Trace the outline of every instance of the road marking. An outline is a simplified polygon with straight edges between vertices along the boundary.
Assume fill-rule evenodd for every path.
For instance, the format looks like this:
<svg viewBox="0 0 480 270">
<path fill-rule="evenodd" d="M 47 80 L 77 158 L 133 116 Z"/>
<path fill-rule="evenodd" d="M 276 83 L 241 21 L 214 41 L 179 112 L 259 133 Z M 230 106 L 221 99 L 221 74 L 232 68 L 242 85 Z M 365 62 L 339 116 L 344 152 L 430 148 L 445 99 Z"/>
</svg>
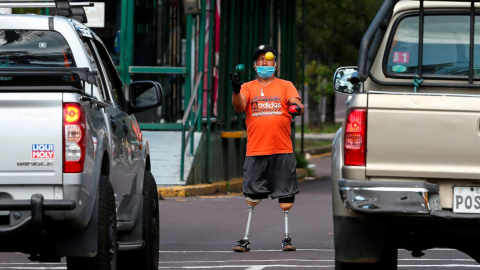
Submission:
<svg viewBox="0 0 480 270">
<path fill-rule="evenodd" d="M 333 265 L 288 265 L 282 264 L 280 265 L 256 265 L 252 266 L 244 265 L 234 265 L 212 266 L 171 266 L 159 267 L 159 269 L 169 269 L 173 268 L 188 269 L 213 269 L 218 268 L 216 269 L 223 268 L 243 268 L 246 270 L 261 270 L 274 267 L 277 268 L 330 268 L 335 266 Z M 451 264 L 446 264 L 444 265 L 397 265 L 402 268 L 435 267 L 447 267 L 452 268 L 456 267 L 473 268 L 480 268 L 480 265 L 473 265 Z"/>
<path fill-rule="evenodd" d="M 29 263 L 0 263 L 0 265 L 64 265 L 67 263 L 54 263 L 38 262 L 31 262 Z"/>
<path fill-rule="evenodd" d="M 68 268 L 64 266 L 62 267 L 44 267 L 26 266 L 9 266 L 5 267 L 2 267 L 2 269 L 30 269 L 43 270 L 66 269 Z"/>
<path fill-rule="evenodd" d="M 480 268 L 480 265 L 471 265 L 453 264 L 446 264 L 442 265 L 398 265 L 397 267 L 406 268 L 415 267 L 413 268 L 426 267 L 457 267 Z"/>
<path fill-rule="evenodd" d="M 234 253 L 234 251 L 229 250 L 231 251 L 225 250 L 227 251 L 159 251 L 159 253 Z M 323 251 L 332 252 L 335 250 L 331 249 L 297 249 L 297 251 Z M 282 250 L 252 250 L 249 252 L 285 252 Z"/>
<path fill-rule="evenodd" d="M 285 265 L 281 264 L 283 265 L 256 265 L 252 266 L 244 265 L 236 265 L 214 266 L 171 266 L 159 267 L 159 269 L 169 269 L 173 268 L 190 269 L 204 269 L 225 268 L 243 268 L 246 270 L 261 270 L 267 268 L 273 267 L 280 268 L 290 268 L 294 267 L 297 268 L 325 268 L 329 267 L 330 268 L 335 266 L 333 265 Z"/>
<path fill-rule="evenodd" d="M 303 259 L 267 259 L 263 260 L 230 260 L 208 261 L 169 261 L 159 262 L 159 264 L 168 264 L 173 263 L 177 264 L 186 263 L 220 263 L 243 262 L 297 262 L 334 262 L 334 260 L 330 259 L 319 260 Z M 475 260 L 471 259 L 421 259 L 413 258 L 411 259 L 398 259 L 398 261 L 452 261 L 456 261 L 475 262 Z"/>
<path fill-rule="evenodd" d="M 232 251 L 227 250 L 223 250 L 221 251 L 158 251 L 161 253 L 203 253 L 207 252 L 218 253 L 235 253 Z M 297 249 L 297 251 L 317 251 L 334 252 L 334 249 Z M 452 249 L 434 248 L 436 249 L 431 249 L 425 251 L 457 251 L 456 249 Z M 279 250 L 252 250 L 249 252 L 283 252 L 285 251 Z M 403 251 L 410 252 L 410 251 L 402 249 L 399 249 L 399 251 Z"/>
<path fill-rule="evenodd" d="M 283 264 L 279 265 L 234 265 L 212 266 L 161 266 L 157 269 L 168 269 L 177 268 L 184 269 L 209 269 L 232 268 L 243 268 L 246 270 L 261 270 L 272 267 L 279 268 L 293 268 L 291 267 L 300 268 L 321 268 L 334 267 L 334 265 L 288 265 Z M 418 268 L 433 267 L 437 267 L 460 268 L 458 267 L 467 268 L 480 268 L 480 265 L 473 265 L 451 264 L 445 264 L 441 265 L 398 265 L 398 267 L 403 268 Z M 64 269 L 68 269 L 65 267 L 35 267 L 3 267 L 3 269 L 24 269 L 47 270 Z"/>
</svg>

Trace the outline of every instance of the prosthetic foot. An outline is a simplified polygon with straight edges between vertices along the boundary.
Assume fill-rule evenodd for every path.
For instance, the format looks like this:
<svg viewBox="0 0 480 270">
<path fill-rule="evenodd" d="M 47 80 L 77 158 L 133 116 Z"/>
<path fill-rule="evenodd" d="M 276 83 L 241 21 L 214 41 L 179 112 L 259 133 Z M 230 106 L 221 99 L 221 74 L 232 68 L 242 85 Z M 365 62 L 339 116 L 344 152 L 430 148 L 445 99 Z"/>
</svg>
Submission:
<svg viewBox="0 0 480 270">
<path fill-rule="evenodd" d="M 255 205 L 249 205 L 249 211 L 247 223 L 246 230 L 244 238 L 238 241 L 236 246 L 233 249 L 233 251 L 238 252 L 248 252 L 250 251 L 249 232 L 250 228 L 251 220 L 254 210 Z"/>
<path fill-rule="evenodd" d="M 288 212 L 290 211 L 286 210 L 288 211 L 284 211 L 285 223 L 285 237 L 282 242 L 282 250 L 285 251 L 296 251 L 296 247 L 291 243 L 291 238 L 289 237 L 288 224 Z"/>
</svg>

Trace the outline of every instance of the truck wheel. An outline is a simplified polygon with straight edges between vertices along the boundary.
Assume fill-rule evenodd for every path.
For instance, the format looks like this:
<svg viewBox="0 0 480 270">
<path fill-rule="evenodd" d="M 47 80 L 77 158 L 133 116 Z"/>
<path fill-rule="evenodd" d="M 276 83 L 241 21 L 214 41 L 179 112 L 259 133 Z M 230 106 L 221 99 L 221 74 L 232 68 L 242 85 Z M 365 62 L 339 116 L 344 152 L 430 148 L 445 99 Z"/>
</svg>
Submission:
<svg viewBox="0 0 480 270">
<path fill-rule="evenodd" d="M 158 195 L 156 183 L 153 176 L 150 171 L 145 171 L 142 195 L 143 199 L 143 210 L 142 239 L 144 242 L 144 247 L 140 250 L 126 251 L 122 251 L 120 256 L 119 269 L 126 269 L 149 270 L 158 269 L 159 255 L 159 214 Z"/>
<path fill-rule="evenodd" d="M 118 247 L 117 240 L 117 223 L 115 202 L 114 191 L 107 177 L 102 175 L 100 178 L 100 185 L 98 207 L 98 242 L 97 255 L 91 258 L 87 257 L 67 257 L 67 270 L 83 270 L 87 269 L 98 270 L 117 270 L 117 251 Z"/>
</svg>

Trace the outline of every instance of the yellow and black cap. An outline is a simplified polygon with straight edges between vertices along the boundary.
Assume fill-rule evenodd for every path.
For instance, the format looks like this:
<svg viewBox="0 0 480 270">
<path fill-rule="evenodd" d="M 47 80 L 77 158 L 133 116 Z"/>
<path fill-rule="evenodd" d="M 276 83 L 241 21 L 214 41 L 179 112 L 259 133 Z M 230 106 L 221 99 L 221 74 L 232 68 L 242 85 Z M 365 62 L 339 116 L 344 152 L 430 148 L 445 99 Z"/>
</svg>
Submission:
<svg viewBox="0 0 480 270">
<path fill-rule="evenodd" d="M 262 45 L 261 45 L 254 50 L 253 59 L 255 60 L 257 59 L 259 54 L 263 52 L 265 53 L 270 52 L 276 55 L 276 53 L 273 47 L 273 46 L 266 44 Z"/>
</svg>

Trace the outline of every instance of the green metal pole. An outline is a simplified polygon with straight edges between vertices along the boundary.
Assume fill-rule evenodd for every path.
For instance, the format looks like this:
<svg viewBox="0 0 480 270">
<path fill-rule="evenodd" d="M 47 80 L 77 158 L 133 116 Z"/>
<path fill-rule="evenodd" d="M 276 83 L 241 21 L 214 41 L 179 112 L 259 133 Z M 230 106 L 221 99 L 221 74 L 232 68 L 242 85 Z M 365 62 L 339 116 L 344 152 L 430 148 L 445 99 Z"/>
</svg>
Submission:
<svg viewBox="0 0 480 270">
<path fill-rule="evenodd" d="M 302 81 L 301 79 L 302 86 L 301 84 L 302 92 L 302 103 L 306 102 L 305 101 L 305 0 L 302 0 L 302 64 Z M 303 155 L 304 151 L 304 115 L 302 115 L 301 118 L 301 152 Z"/>
<path fill-rule="evenodd" d="M 197 39 L 197 24 L 198 18 L 196 15 L 193 19 L 193 37 L 195 41 L 195 47 L 198 48 Z M 195 68 L 196 58 L 196 52 L 194 47 L 194 50 L 192 54 L 193 62 L 193 69 L 192 71 L 194 75 L 192 81 L 192 86 L 196 85 L 195 84 L 196 76 Z M 190 155 L 193 155 L 194 149 L 194 133 L 193 133 L 190 138 Z M 195 126 L 195 113 L 193 109 L 190 111 L 191 126 Z M 200 105 L 198 102 L 199 98 L 197 95 L 197 104 L 196 109 L 198 110 Z M 195 129 L 192 129 L 192 132 L 194 132 Z M 194 88 L 191 93 L 193 94 Z"/>
<path fill-rule="evenodd" d="M 231 70 L 234 65 L 232 60 L 233 56 L 235 43 L 234 42 L 234 32 L 236 31 L 235 24 L 235 19 L 236 15 L 235 12 L 235 8 L 237 1 L 232 1 L 228 12 L 223 15 L 230 14 L 230 21 L 228 30 L 229 34 L 229 50 L 227 70 Z M 232 114 L 233 106 L 230 105 L 226 111 L 225 128 L 226 131 L 232 131 Z M 231 105 L 232 95 L 232 89 L 230 84 L 228 84 L 227 99 L 227 103 Z M 226 73 L 222 76 L 227 76 L 228 72 L 224 72 Z"/>
<path fill-rule="evenodd" d="M 235 62 L 235 66 L 240 63 L 244 64 L 243 63 L 245 54 L 244 47 L 245 49 L 245 36 L 247 29 L 244 28 L 248 25 L 244 20 L 245 16 L 236 16 L 236 21 L 235 26 L 236 24 L 235 42 L 235 51 L 234 56 Z M 243 118 L 246 115 L 243 113 L 236 113 L 237 119 L 235 127 L 235 130 L 242 130 L 244 121 Z M 235 10 L 240 14 L 244 14 L 247 8 L 248 2 L 246 1 L 240 1 L 238 5 Z"/>
<path fill-rule="evenodd" d="M 271 1 L 267 0 L 265 2 L 265 25 L 264 40 L 264 44 L 269 44 L 269 40 L 270 22 L 270 2 Z"/>
<path fill-rule="evenodd" d="M 186 60 L 185 58 L 186 70 L 185 79 L 184 112 L 185 112 L 188 103 L 189 103 L 191 95 L 192 87 L 192 56 L 191 52 L 192 48 L 192 42 L 193 36 L 192 38 L 193 32 L 192 34 L 193 22 L 193 15 L 187 15 L 186 36 Z M 186 124 L 188 127 L 188 121 Z"/>
<path fill-rule="evenodd" d="M 185 81 L 184 109 L 184 113 L 185 113 L 189 102 L 191 97 L 192 79 L 191 80 L 192 70 L 191 66 L 192 62 L 192 53 L 191 55 L 193 33 L 192 29 L 193 23 L 193 15 L 187 15 L 186 36 L 186 49 L 185 58 L 186 56 L 185 62 L 186 66 Z M 182 126 L 182 134 L 181 141 L 182 139 L 181 158 L 181 181 L 183 181 L 183 177 L 184 159 L 186 147 L 185 144 L 185 131 L 189 125 L 188 116 L 186 122 Z"/>
<path fill-rule="evenodd" d="M 184 168 L 185 150 L 185 125 L 182 125 L 181 149 L 181 159 L 180 176 L 180 181 L 183 181 L 184 173 Z M 188 120 L 187 118 L 187 122 L 188 124 Z"/>
<path fill-rule="evenodd" d="M 124 83 L 130 83 L 131 79 L 129 69 L 133 62 L 133 37 L 134 33 L 133 28 L 134 18 L 134 1 L 126 0 L 122 0 L 121 15 L 121 36 L 120 61 L 121 77 Z"/>
<path fill-rule="evenodd" d="M 205 43 L 205 39 L 206 17 L 206 0 L 201 0 L 201 10 L 199 35 L 198 54 L 199 54 L 198 59 L 198 71 L 203 73 L 204 69 L 204 65 Z M 204 75 L 202 74 L 198 91 L 198 104 L 202 104 L 199 108 L 200 112 L 198 115 L 197 124 L 197 131 L 201 133 L 202 123 L 203 109 L 203 92 L 204 88 L 203 81 Z"/>
<path fill-rule="evenodd" d="M 215 12 L 215 0 L 210 0 L 210 8 L 209 37 L 209 42 L 208 65 L 208 80 L 207 111 L 207 124 L 206 129 L 207 133 L 206 142 L 206 182 L 211 184 L 210 173 L 211 175 L 210 164 L 210 153 L 211 119 L 211 98 L 213 90 L 212 83 L 213 78 L 212 77 L 212 70 L 213 50 L 215 42 L 214 41 L 214 35 L 215 29 L 214 25 L 216 13 Z"/>
<path fill-rule="evenodd" d="M 247 49 L 248 47 L 248 60 L 245 64 L 246 67 L 249 67 L 248 71 L 245 73 L 248 78 L 247 80 L 250 80 L 251 78 L 255 78 L 255 70 L 253 67 L 253 62 L 252 58 L 254 48 L 258 46 L 258 44 L 253 44 L 253 19 L 249 19 L 249 35 Z M 251 3 L 250 10 L 250 15 L 254 14 L 254 9 L 255 5 L 253 0 Z"/>
</svg>

